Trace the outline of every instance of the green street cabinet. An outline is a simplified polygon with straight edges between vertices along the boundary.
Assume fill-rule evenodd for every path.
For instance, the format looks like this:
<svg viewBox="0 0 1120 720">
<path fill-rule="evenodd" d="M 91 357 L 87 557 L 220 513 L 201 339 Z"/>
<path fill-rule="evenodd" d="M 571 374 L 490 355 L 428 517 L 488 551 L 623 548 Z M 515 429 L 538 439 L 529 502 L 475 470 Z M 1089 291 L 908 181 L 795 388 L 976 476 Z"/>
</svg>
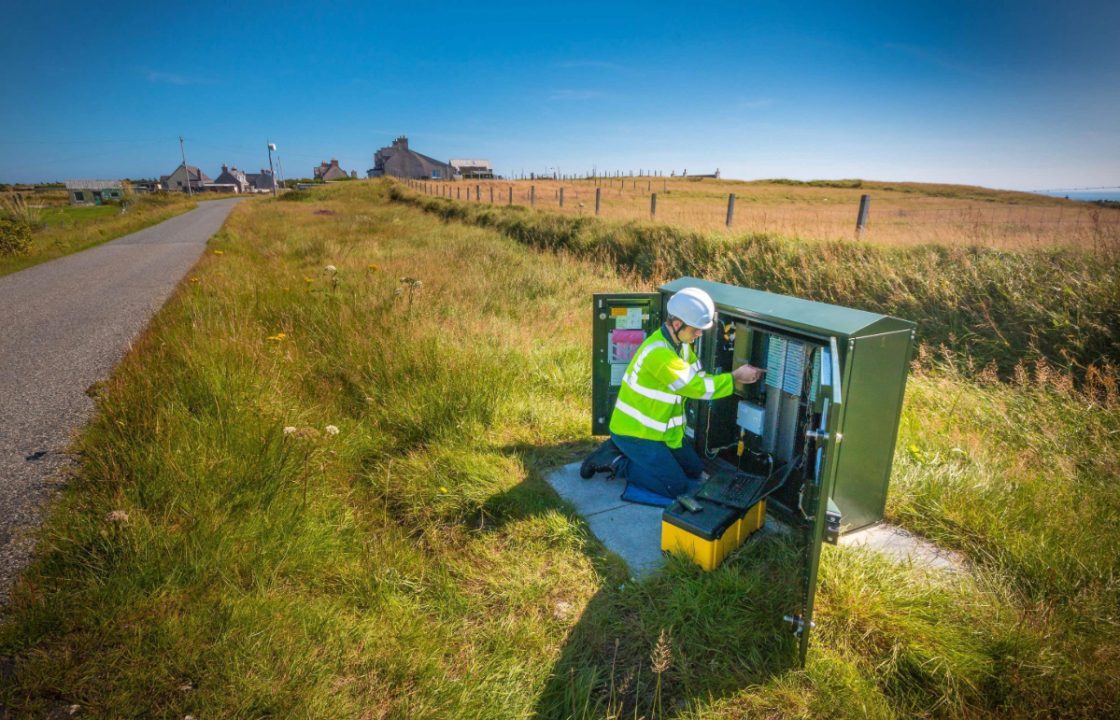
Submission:
<svg viewBox="0 0 1120 720">
<path fill-rule="evenodd" d="M 637 346 L 666 319 L 664 308 L 669 296 L 686 287 L 700 287 L 712 297 L 718 312 L 717 322 L 694 346 L 706 372 L 728 372 L 745 363 L 766 368 L 765 380 L 749 385 L 736 386 L 734 395 L 714 401 L 686 401 L 686 436 L 712 472 L 755 478 L 764 487 L 768 511 L 777 514 L 806 546 L 801 607 L 792 609 L 787 618 L 800 638 L 802 662 L 807 646 L 822 541 L 837 542 L 838 536 L 882 521 L 915 330 L 914 323 L 884 315 L 684 276 L 650 293 L 604 293 L 593 296 L 593 366 L 592 433 L 607 435 L 611 413 L 628 364 Z"/>
</svg>

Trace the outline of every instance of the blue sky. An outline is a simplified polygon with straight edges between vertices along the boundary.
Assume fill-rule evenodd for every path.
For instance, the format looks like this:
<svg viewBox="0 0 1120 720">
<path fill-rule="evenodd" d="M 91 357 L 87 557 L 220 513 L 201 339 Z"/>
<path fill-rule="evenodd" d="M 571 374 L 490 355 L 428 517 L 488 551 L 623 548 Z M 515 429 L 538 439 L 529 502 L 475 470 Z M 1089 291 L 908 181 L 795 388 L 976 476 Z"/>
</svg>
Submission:
<svg viewBox="0 0 1120 720">
<path fill-rule="evenodd" d="M 558 169 L 577 174 L 592 169 L 721 171 L 728 177 L 852 178 L 954 182 L 1018 189 L 1120 186 L 1120 2 L 748 2 L 397 2 L 391 3 L 116 3 L 17 3 L 5 7 L 0 43 L 0 182 L 96 177 L 149 177 L 170 172 L 179 162 L 178 135 L 185 136 L 188 159 L 214 176 L 223 162 L 252 170 L 267 166 L 266 138 L 278 144 L 287 177 L 309 176 L 317 162 L 333 157 L 363 175 L 375 149 L 406 133 L 413 148 L 438 158 L 483 157 L 502 174 Z"/>
</svg>

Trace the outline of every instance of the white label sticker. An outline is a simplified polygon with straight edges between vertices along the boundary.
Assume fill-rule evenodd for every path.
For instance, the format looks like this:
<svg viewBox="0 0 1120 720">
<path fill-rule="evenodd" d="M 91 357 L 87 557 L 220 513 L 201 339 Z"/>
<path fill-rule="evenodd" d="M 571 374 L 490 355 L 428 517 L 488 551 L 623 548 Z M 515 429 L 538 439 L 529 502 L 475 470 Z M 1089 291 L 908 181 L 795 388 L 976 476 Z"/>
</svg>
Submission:
<svg viewBox="0 0 1120 720">
<path fill-rule="evenodd" d="M 629 364 L 611 364 L 611 379 L 610 384 L 613 386 L 620 386 L 622 382 Z"/>
<path fill-rule="evenodd" d="M 616 329 L 642 329 L 642 308 L 627 308 L 626 315 L 615 317 Z"/>
</svg>

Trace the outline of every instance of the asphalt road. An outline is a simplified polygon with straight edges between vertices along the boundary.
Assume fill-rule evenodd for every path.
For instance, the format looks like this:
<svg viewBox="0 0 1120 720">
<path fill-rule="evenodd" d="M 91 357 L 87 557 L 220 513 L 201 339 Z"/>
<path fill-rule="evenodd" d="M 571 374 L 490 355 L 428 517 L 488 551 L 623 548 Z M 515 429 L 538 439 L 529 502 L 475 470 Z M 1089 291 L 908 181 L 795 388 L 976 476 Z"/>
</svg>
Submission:
<svg viewBox="0 0 1120 720">
<path fill-rule="evenodd" d="M 237 200 L 205 201 L 193 210 L 133 234 L 0 278 L 0 620 L 14 580 L 31 558 L 34 545 L 32 531 L 41 521 L 46 504 L 61 485 L 68 460 L 64 451 L 74 432 L 82 427 L 92 414 L 94 402 L 84 393 L 91 384 L 106 377 L 203 252 L 208 239 L 217 232 Z"/>
</svg>

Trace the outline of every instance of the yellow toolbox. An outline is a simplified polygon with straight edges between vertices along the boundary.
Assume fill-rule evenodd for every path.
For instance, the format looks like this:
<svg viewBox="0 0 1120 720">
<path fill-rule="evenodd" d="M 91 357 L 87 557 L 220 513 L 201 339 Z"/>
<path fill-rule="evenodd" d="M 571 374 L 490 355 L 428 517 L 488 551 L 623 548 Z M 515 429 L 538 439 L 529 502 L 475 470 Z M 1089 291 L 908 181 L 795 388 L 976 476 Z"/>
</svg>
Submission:
<svg viewBox="0 0 1120 720">
<path fill-rule="evenodd" d="M 737 529 L 738 544 L 742 544 L 745 540 L 764 526 L 766 514 L 766 501 L 764 498 L 742 514 L 736 525 Z"/>
<path fill-rule="evenodd" d="M 676 501 L 663 512 L 661 540 L 661 551 L 684 554 L 707 571 L 713 570 L 748 537 L 762 527 L 765 520 L 765 501 L 761 501 L 744 513 L 709 501 L 695 500 L 701 507 L 700 512 L 691 512 Z"/>
</svg>

